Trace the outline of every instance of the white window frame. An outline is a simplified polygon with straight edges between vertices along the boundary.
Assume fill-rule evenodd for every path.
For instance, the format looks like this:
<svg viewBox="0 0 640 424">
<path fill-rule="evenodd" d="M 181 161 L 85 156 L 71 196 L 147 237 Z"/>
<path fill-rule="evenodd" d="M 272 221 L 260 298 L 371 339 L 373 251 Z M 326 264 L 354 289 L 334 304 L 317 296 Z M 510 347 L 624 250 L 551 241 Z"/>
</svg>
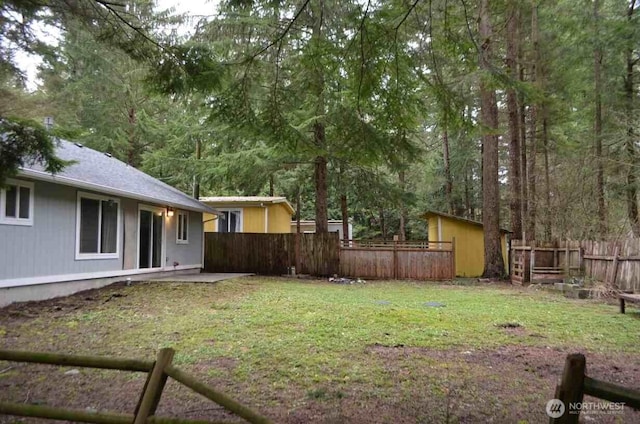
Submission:
<svg viewBox="0 0 640 424">
<path fill-rule="evenodd" d="M 34 184 L 35 183 L 12 179 L 6 179 L 6 185 L 16 186 L 18 191 L 16 207 L 17 217 L 6 217 L 6 188 L 0 189 L 0 224 L 7 225 L 29 226 L 33 226 L 34 220 Z M 30 190 L 29 209 L 29 218 L 19 218 L 20 198 L 19 200 L 20 187 L 27 188 Z"/>
<path fill-rule="evenodd" d="M 75 260 L 117 259 L 120 257 L 122 220 L 122 211 L 120 199 L 118 198 L 106 196 L 85 192 L 78 191 L 77 196 L 76 219 L 76 237 Z M 116 249 L 116 253 L 80 253 L 80 239 L 81 217 L 81 199 L 83 198 L 104 201 L 112 201 L 117 204 L 118 208 L 117 217 L 117 228 Z M 98 246 L 100 246 L 100 242 L 101 232 L 99 227 L 98 232 Z M 101 219 L 102 209 L 100 206 L 99 211 L 99 222 L 101 226 Z"/>
<path fill-rule="evenodd" d="M 189 211 L 178 211 L 176 214 L 176 221 L 175 225 L 176 229 L 176 244 L 189 244 Z M 186 226 L 186 238 L 182 239 L 179 231 L 180 225 L 179 225 L 181 217 L 184 217 L 183 226 Z"/>
<path fill-rule="evenodd" d="M 166 221 L 167 217 L 165 208 L 144 204 L 138 204 L 137 224 L 136 263 L 136 269 L 153 270 L 163 270 L 167 262 L 166 241 L 166 237 L 167 225 Z M 140 237 L 140 221 L 141 211 L 149 211 L 153 213 L 158 213 L 162 218 L 162 233 L 161 256 L 161 265 L 158 267 L 144 268 L 140 268 L 140 246 L 141 242 Z"/>
<path fill-rule="evenodd" d="M 244 232 L 244 213 L 243 209 L 233 208 L 216 208 L 218 211 L 223 212 L 239 212 L 240 218 L 239 225 L 240 231 L 237 232 L 241 233 Z M 216 221 L 217 225 L 216 230 L 216 232 L 220 232 L 219 229 L 220 224 L 220 220 L 219 217 Z"/>
</svg>

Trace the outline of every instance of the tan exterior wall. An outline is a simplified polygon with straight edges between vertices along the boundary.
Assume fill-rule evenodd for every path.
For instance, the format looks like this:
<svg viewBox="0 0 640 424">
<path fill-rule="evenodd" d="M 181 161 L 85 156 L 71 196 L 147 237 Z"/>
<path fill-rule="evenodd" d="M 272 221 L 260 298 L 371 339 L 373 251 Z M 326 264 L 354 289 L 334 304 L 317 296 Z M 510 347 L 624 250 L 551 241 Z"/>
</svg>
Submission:
<svg viewBox="0 0 640 424">
<path fill-rule="evenodd" d="M 270 204 L 266 206 L 267 210 L 267 217 L 265 220 L 265 207 L 257 206 L 232 207 L 226 206 L 217 208 L 222 210 L 231 209 L 242 210 L 242 226 L 241 231 L 247 233 L 265 233 L 265 223 L 267 223 L 267 228 L 269 233 L 287 233 L 291 232 L 290 227 L 291 215 L 288 209 L 282 204 Z M 211 214 L 204 214 L 204 232 L 217 232 L 218 220 L 211 220 L 215 216 Z"/>
<path fill-rule="evenodd" d="M 265 233 L 265 207 L 242 207 L 243 213 L 242 219 L 243 223 L 242 232 L 249 233 Z"/>
<path fill-rule="evenodd" d="M 455 237 L 455 247 L 456 275 L 463 277 L 477 277 L 481 276 L 484 269 L 484 232 L 482 227 L 469 223 L 445 217 L 431 216 L 428 222 L 428 235 L 430 241 L 450 241 Z M 503 259 L 505 266 L 505 271 L 507 268 L 507 253 L 506 236 L 503 232 L 501 236 Z M 438 232 L 438 220 L 440 220 L 441 229 Z"/>
<path fill-rule="evenodd" d="M 282 204 L 273 204 L 269 206 L 268 219 L 268 233 L 291 233 L 291 227 L 290 225 L 292 216 L 288 209 Z"/>
</svg>

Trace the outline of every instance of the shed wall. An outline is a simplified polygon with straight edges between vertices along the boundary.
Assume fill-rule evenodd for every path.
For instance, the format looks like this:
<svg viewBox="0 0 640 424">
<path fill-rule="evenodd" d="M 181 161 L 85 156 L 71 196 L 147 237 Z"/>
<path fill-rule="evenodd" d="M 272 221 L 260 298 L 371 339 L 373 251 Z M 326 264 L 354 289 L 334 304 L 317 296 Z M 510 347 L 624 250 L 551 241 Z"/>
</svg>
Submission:
<svg viewBox="0 0 640 424">
<path fill-rule="evenodd" d="M 469 223 L 452 219 L 444 216 L 436 217 L 429 218 L 428 225 L 428 236 L 430 241 L 451 241 L 455 236 L 455 249 L 456 275 L 462 277 L 477 277 L 481 276 L 484 269 L 484 231 L 482 227 Z M 506 271 L 507 265 L 507 251 L 506 236 L 503 232 L 501 235 L 501 240 L 503 259 Z M 440 220 L 442 239 L 439 238 L 438 224 L 438 220 Z"/>
</svg>

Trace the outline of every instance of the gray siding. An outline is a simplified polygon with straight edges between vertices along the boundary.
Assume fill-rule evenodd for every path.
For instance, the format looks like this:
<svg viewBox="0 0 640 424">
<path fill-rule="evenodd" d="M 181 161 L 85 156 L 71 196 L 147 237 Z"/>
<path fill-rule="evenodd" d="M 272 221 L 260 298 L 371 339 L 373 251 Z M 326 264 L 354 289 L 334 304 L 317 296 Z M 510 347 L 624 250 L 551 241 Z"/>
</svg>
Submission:
<svg viewBox="0 0 640 424">
<path fill-rule="evenodd" d="M 178 262 L 181 265 L 194 265 L 201 264 L 202 260 L 203 224 L 203 220 L 202 213 L 198 212 L 189 212 L 188 244 L 176 244 L 177 217 L 177 211 L 173 218 L 167 220 L 166 237 L 167 237 L 166 252 L 167 259 L 166 266 L 171 268 L 174 262 Z"/>
<path fill-rule="evenodd" d="M 118 270 L 122 269 L 122 238 L 121 236 L 120 259 L 75 260 L 77 189 L 70 187 L 44 182 L 35 181 L 34 216 L 33 226 L 0 225 L 0 280 L 53 275 L 59 275 Z"/>
<path fill-rule="evenodd" d="M 121 227 L 119 253 L 119 259 L 75 260 L 76 234 L 77 192 L 86 190 L 46 182 L 34 181 L 34 219 L 33 226 L 24 226 L 0 225 L 0 280 L 113 271 L 136 268 L 138 248 L 138 208 L 140 204 L 165 208 L 164 205 L 156 205 L 125 198 L 120 198 Z M 176 244 L 176 232 L 177 212 L 174 217 L 165 219 L 165 243 L 166 269 L 172 269 L 175 261 L 181 266 L 202 264 L 202 239 L 203 235 L 202 212 L 189 212 L 189 243 L 185 245 Z"/>
</svg>

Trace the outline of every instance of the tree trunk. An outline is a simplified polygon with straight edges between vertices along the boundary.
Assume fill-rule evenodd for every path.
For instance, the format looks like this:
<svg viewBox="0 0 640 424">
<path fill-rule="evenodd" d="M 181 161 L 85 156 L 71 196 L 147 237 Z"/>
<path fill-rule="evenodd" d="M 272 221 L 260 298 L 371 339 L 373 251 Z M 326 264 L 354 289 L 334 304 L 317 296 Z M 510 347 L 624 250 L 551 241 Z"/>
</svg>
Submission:
<svg viewBox="0 0 640 424">
<path fill-rule="evenodd" d="M 301 231 L 301 192 L 300 187 L 297 188 L 296 199 L 296 232 L 298 235 Z"/>
<path fill-rule="evenodd" d="M 511 229 L 518 238 L 522 232 L 522 203 L 521 182 L 520 123 L 518 104 L 515 88 L 511 87 L 507 91 L 507 101 L 509 136 L 509 153 L 510 175 L 509 181 L 510 195 L 510 199 Z M 514 83 L 518 77 L 517 67 L 518 35 L 518 17 L 517 2 L 514 0 L 509 1 L 509 13 L 507 25 L 507 55 L 506 62 L 508 75 Z"/>
<path fill-rule="evenodd" d="M 600 22 L 600 0 L 594 0 L 594 16 L 595 38 L 596 40 L 594 52 L 594 83 L 595 105 L 594 128 L 594 135 L 596 162 L 596 192 L 598 224 L 598 233 L 601 238 L 605 237 L 607 231 L 604 186 L 604 174 L 602 154 L 602 89 L 601 70 L 603 58 L 603 54 L 600 42 L 599 26 Z"/>
<path fill-rule="evenodd" d="M 454 207 L 452 193 L 453 189 L 453 185 L 451 172 L 450 165 L 450 157 L 449 138 L 447 117 L 445 113 L 443 127 L 443 158 L 444 162 L 445 184 L 445 194 L 447 203 L 448 213 L 453 215 L 454 211 Z"/>
<path fill-rule="evenodd" d="M 128 108 L 128 143 L 127 164 L 135 168 L 139 167 L 140 163 L 140 153 L 136 133 L 137 116 L 135 107 Z"/>
<path fill-rule="evenodd" d="M 406 241 L 406 209 L 405 204 L 403 198 L 400 201 L 399 210 L 400 211 L 399 216 L 399 241 Z M 405 172 L 404 170 L 400 170 L 398 174 L 399 185 L 402 192 L 403 197 L 406 189 Z"/>
<path fill-rule="evenodd" d="M 274 195 L 275 190 L 274 189 L 275 184 L 274 181 L 274 177 L 275 176 L 271 175 L 269 177 L 269 196 L 273 197 Z"/>
<path fill-rule="evenodd" d="M 347 197 L 345 193 L 340 196 L 341 215 L 342 221 L 342 225 L 343 239 L 345 240 L 344 245 L 347 246 L 349 245 L 347 240 L 351 239 L 350 238 L 349 231 L 349 219 L 348 208 Z"/>
<path fill-rule="evenodd" d="M 384 209 L 380 207 L 379 214 L 379 218 L 381 235 L 383 240 L 387 240 L 387 231 L 386 226 L 384 213 Z"/>
<path fill-rule="evenodd" d="M 474 219 L 474 213 L 472 209 L 469 182 L 469 170 L 465 168 L 464 174 L 465 172 L 464 179 L 464 187 L 465 203 L 465 207 L 466 211 L 465 216 L 469 219 Z"/>
<path fill-rule="evenodd" d="M 327 161 L 325 157 L 321 156 L 317 156 L 314 162 L 315 172 L 314 171 L 315 187 L 315 195 L 316 199 L 315 208 L 316 233 L 328 233 L 328 217 L 327 204 L 328 200 L 327 177 Z M 315 132 L 322 131 L 322 136 L 317 136 L 324 140 L 324 126 L 321 124 L 316 124 Z"/>
<path fill-rule="evenodd" d="M 520 151 L 521 157 L 520 162 L 521 184 L 521 202 L 522 218 L 521 223 L 523 232 L 516 234 L 516 237 L 520 237 L 523 241 L 527 239 L 525 232 L 525 224 L 528 224 L 529 215 L 528 202 L 529 197 L 528 186 L 528 176 L 527 145 L 527 138 L 526 134 L 527 124 L 527 113 L 524 100 L 524 95 L 519 96 L 520 104 L 519 102 L 520 134 Z M 521 65 L 520 72 L 520 81 L 525 82 L 525 67 Z"/>
<path fill-rule="evenodd" d="M 530 128 L 529 141 L 529 150 L 527 167 L 528 189 L 528 206 L 527 227 L 525 233 L 527 242 L 536 240 L 537 197 L 536 199 L 536 167 L 538 136 L 537 131 L 539 106 L 537 101 L 530 106 L 530 115 L 529 124 Z M 530 78 L 535 86 L 539 85 L 538 71 L 539 69 L 539 38 L 537 13 L 538 7 L 534 0 L 532 3 L 531 24 L 531 28 L 534 58 L 532 62 L 531 76 Z"/>
<path fill-rule="evenodd" d="M 544 232 L 544 236 L 545 240 L 550 241 L 552 237 L 552 228 L 551 197 L 550 179 L 549 160 L 549 151 L 548 128 L 548 110 L 545 104 L 542 108 L 542 135 L 544 150 L 545 194 Z"/>
<path fill-rule="evenodd" d="M 198 174 L 198 169 L 196 169 L 196 173 L 194 176 L 193 192 L 193 196 L 195 199 L 199 199 L 200 195 L 200 177 Z M 196 140 L 196 144 L 195 153 L 196 161 L 200 161 L 201 157 L 201 141 L 198 137 Z"/>
<path fill-rule="evenodd" d="M 316 233 L 328 233 L 328 207 L 327 170 L 327 158 L 323 155 L 318 155 L 315 159 L 314 163 L 315 191 L 315 211 Z M 319 151 L 324 151 L 326 148 L 326 137 L 323 117 L 325 113 L 324 94 L 324 78 L 323 71 L 321 66 L 316 66 L 314 70 L 314 77 L 313 88 L 316 99 L 316 116 L 319 117 L 313 125 L 314 138 L 314 142 Z M 312 2 L 313 27 L 312 32 L 312 41 L 317 48 L 317 53 L 319 58 L 322 32 L 324 5 L 324 0 L 318 0 Z"/>
<path fill-rule="evenodd" d="M 482 43 L 479 57 L 480 67 L 484 72 L 480 81 L 481 123 L 485 129 L 482 139 L 482 181 L 483 203 L 484 251 L 485 260 L 483 278 L 499 278 L 504 276 L 504 266 L 501 248 L 499 220 L 500 214 L 500 204 L 498 170 L 498 111 L 495 91 L 490 86 L 488 79 L 491 71 L 492 47 L 492 31 L 489 10 L 489 0 L 481 0 L 480 8 L 479 32 Z"/>
<path fill-rule="evenodd" d="M 638 192 L 637 185 L 636 168 L 638 164 L 638 158 L 635 143 L 634 118 L 634 67 L 635 61 L 633 57 L 633 45 L 631 44 L 626 51 L 626 77 L 624 81 L 626 125 L 627 125 L 627 133 L 625 145 L 628 158 L 627 181 L 627 214 L 634 237 L 640 237 L 640 220 L 638 208 Z M 631 0 L 627 12 L 627 22 L 630 27 L 634 25 L 633 20 L 633 16 L 636 0 Z"/>
</svg>

